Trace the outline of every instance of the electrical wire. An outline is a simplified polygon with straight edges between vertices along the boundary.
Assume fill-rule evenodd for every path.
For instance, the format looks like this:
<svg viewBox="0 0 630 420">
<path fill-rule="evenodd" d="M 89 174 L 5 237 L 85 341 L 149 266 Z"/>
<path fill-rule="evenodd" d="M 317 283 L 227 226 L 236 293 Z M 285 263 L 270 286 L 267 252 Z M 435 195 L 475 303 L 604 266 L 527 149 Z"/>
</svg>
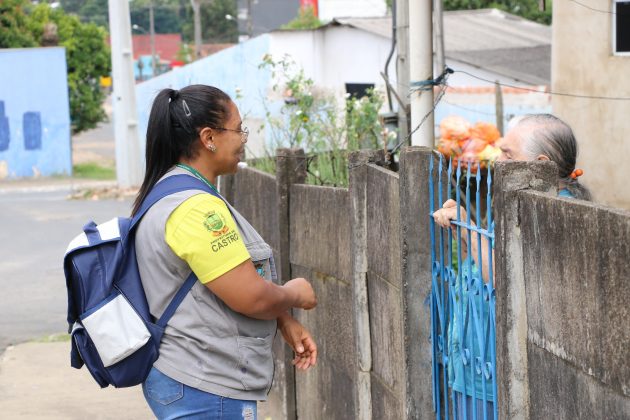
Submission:
<svg viewBox="0 0 630 420">
<path fill-rule="evenodd" d="M 592 6 L 587 5 L 576 0 L 569 0 L 572 2 L 577 4 L 578 5 L 588 9 L 596 12 L 614 15 L 616 15 L 616 13 L 611 11 L 603 10 L 591 7 Z"/>
<path fill-rule="evenodd" d="M 620 101 L 630 101 L 630 97 L 620 97 L 598 96 L 583 95 L 577 94 L 550 91 L 544 92 L 535 89 L 517 86 L 504 83 L 501 83 L 483 78 L 468 72 L 461 70 L 454 70 L 455 73 L 460 73 L 465 74 L 479 80 L 487 82 L 494 85 L 497 84 L 501 86 L 537 93 L 547 94 L 551 95 L 587 99 L 609 100 Z"/>
</svg>

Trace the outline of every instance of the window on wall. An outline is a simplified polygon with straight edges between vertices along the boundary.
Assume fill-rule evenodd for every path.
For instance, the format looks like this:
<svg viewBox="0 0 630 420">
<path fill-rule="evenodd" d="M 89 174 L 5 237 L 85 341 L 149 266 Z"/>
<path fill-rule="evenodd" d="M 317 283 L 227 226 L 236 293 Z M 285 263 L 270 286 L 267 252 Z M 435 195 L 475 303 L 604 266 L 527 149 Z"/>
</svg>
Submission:
<svg viewBox="0 0 630 420">
<path fill-rule="evenodd" d="M 630 55 L 630 0 L 614 0 L 613 21 L 614 21 L 613 28 L 613 39 L 614 41 L 613 50 L 615 54 L 626 55 Z"/>
<path fill-rule="evenodd" d="M 367 95 L 367 91 L 374 88 L 375 84 L 357 83 L 346 83 L 346 92 L 352 96 L 359 98 L 359 99 Z"/>
</svg>

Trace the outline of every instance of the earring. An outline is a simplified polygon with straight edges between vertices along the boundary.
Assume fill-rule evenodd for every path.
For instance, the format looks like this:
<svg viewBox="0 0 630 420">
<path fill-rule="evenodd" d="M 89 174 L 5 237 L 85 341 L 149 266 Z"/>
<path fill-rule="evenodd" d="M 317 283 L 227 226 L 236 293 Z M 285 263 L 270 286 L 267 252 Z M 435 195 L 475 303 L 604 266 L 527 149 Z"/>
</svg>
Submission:
<svg viewBox="0 0 630 420">
<path fill-rule="evenodd" d="M 207 148 L 212 152 L 216 152 L 216 146 L 214 144 L 210 144 L 206 146 L 208 147 Z"/>
</svg>

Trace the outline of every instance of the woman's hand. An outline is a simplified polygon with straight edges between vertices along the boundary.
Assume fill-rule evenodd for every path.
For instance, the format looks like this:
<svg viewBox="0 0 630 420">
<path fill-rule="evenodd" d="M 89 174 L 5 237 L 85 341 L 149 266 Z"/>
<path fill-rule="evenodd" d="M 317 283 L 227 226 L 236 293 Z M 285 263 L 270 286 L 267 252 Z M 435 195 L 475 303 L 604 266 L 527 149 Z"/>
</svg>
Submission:
<svg viewBox="0 0 630 420">
<path fill-rule="evenodd" d="M 455 200 L 449 199 L 444 203 L 442 208 L 438 210 L 433 213 L 433 218 L 437 224 L 444 228 L 452 228 L 451 221 L 457 220 L 457 204 Z M 459 208 L 460 214 L 460 221 L 467 221 L 467 214 L 465 209 L 461 205 Z"/>
<path fill-rule="evenodd" d="M 310 333 L 296 320 L 287 312 L 278 317 L 278 326 L 282 334 L 284 339 L 295 352 L 295 357 L 291 363 L 299 370 L 307 370 L 316 364 L 317 356 L 317 347 Z"/>
<path fill-rule="evenodd" d="M 313 289 L 310 283 L 306 279 L 302 278 L 297 278 L 289 281 L 282 287 L 284 287 L 294 291 L 296 293 L 297 299 L 294 307 L 308 310 L 314 308 L 317 304 L 317 300 Z"/>
</svg>

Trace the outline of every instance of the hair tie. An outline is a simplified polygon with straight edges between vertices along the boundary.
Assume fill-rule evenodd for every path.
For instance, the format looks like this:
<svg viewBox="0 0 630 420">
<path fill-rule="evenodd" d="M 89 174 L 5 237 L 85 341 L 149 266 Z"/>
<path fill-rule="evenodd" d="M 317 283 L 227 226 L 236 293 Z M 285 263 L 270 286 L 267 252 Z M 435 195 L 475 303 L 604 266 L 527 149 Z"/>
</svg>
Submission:
<svg viewBox="0 0 630 420">
<path fill-rule="evenodd" d="M 582 169 L 576 168 L 570 175 L 570 176 L 572 179 L 576 179 L 581 176 L 582 176 L 584 172 Z"/>
<path fill-rule="evenodd" d="M 177 100 L 179 96 L 179 91 L 177 90 L 171 90 L 171 92 L 169 94 L 169 98 L 171 102 Z"/>
</svg>

